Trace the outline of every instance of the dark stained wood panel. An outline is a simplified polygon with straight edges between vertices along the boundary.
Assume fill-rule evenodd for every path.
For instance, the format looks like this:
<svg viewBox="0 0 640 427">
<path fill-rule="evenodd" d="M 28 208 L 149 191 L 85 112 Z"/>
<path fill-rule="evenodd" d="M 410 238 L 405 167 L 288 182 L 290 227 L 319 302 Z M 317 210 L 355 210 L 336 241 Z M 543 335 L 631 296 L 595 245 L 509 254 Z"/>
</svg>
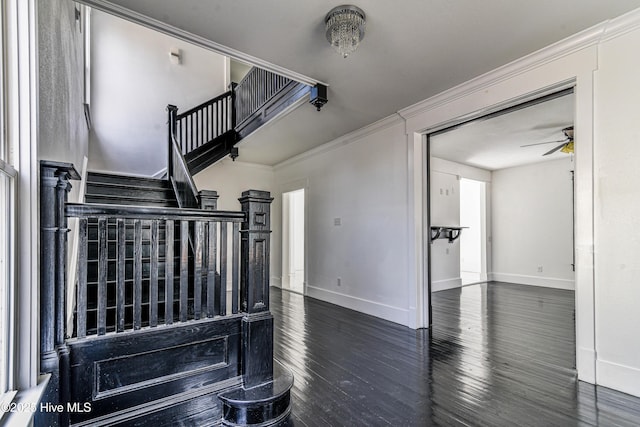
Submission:
<svg viewBox="0 0 640 427">
<path fill-rule="evenodd" d="M 70 352 L 71 402 L 91 402 L 91 413 L 72 413 L 72 422 L 85 421 L 127 410 L 131 410 L 140 405 L 156 405 L 158 401 L 189 392 L 197 398 L 199 388 L 217 387 L 221 390 L 235 384 L 240 374 L 240 363 L 239 354 L 242 316 L 238 316 L 175 325 L 170 328 L 152 328 L 79 340 L 68 340 Z M 140 425 L 152 425 L 140 419 Z"/>
<path fill-rule="evenodd" d="M 640 426 L 640 399 L 605 388 L 577 381 L 575 367 L 574 292 L 502 283 L 490 283 L 433 293 L 433 329 L 415 331 L 400 325 L 289 292 L 271 289 L 271 310 L 274 316 L 274 357 L 294 372 L 295 382 L 292 392 L 292 424 L 296 426 L 417 426 L 440 425 L 499 426 L 575 426 L 579 425 Z"/>
</svg>

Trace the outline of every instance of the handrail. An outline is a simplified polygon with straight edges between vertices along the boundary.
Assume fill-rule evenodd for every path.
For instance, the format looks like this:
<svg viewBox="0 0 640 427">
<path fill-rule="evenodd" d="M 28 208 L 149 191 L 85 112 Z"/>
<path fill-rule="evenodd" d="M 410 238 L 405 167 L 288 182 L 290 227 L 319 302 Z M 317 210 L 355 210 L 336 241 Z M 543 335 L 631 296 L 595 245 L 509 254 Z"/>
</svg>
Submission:
<svg viewBox="0 0 640 427">
<path fill-rule="evenodd" d="M 189 198 L 190 201 L 183 200 L 183 204 L 180 204 L 180 199 L 178 199 L 179 205 L 181 207 L 187 208 L 196 207 L 199 205 L 198 200 L 198 191 L 192 176 L 188 168 L 187 163 L 184 157 L 179 148 L 174 136 L 172 136 L 172 144 L 174 152 L 174 157 L 177 161 L 177 163 L 181 170 L 188 184 L 188 187 L 191 191 L 193 198 Z M 173 170 L 175 173 L 175 168 Z"/>
<path fill-rule="evenodd" d="M 228 91 L 214 98 L 204 102 L 203 103 L 188 110 L 176 116 L 178 120 L 183 118 L 217 102 L 231 95 L 233 91 Z"/>
<path fill-rule="evenodd" d="M 176 120 L 177 107 L 171 105 L 168 106 L 169 122 L 169 146 L 168 177 L 173 187 L 180 208 L 195 208 L 199 206 L 199 202 L 198 191 L 190 172 L 186 161 L 176 138 Z"/>
<path fill-rule="evenodd" d="M 242 222 L 246 220 L 246 213 L 241 211 L 219 211 L 195 209 L 184 209 L 165 207 L 100 204 L 65 203 L 65 216 L 70 217 L 84 218 L 93 217 L 114 217 L 136 219 L 154 219 L 189 220 L 202 220 L 236 222 Z"/>
</svg>

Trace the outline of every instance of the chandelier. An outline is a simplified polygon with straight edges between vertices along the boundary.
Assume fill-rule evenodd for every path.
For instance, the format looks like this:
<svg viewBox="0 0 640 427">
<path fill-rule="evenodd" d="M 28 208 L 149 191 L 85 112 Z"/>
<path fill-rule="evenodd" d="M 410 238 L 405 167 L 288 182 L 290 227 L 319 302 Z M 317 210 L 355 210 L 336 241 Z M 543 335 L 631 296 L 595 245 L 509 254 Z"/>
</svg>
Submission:
<svg viewBox="0 0 640 427">
<path fill-rule="evenodd" d="M 336 51 L 345 58 L 350 54 L 356 50 L 360 42 L 364 38 L 365 22 L 365 13 L 358 7 L 351 5 L 344 5 L 333 8 L 325 17 L 326 31 L 326 38 Z"/>
</svg>

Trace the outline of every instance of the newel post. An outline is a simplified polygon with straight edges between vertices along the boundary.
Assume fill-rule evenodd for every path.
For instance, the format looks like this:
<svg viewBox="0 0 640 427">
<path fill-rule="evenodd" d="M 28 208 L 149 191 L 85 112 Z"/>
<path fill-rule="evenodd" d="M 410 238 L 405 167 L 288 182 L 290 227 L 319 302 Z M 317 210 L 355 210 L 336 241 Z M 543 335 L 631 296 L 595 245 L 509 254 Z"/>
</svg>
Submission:
<svg viewBox="0 0 640 427">
<path fill-rule="evenodd" d="M 69 386 L 69 353 L 65 342 L 66 282 L 67 238 L 68 231 L 65 207 L 71 187 L 70 180 L 79 180 L 80 176 L 72 164 L 48 161 L 40 161 L 40 213 L 41 235 L 40 306 L 40 372 L 52 374 L 48 389 L 42 401 L 57 403 L 68 400 Z M 62 414 L 59 419 L 53 415 L 49 425 L 67 425 Z"/>
<path fill-rule="evenodd" d="M 237 102 L 236 87 L 239 85 L 233 81 L 230 85 L 231 97 L 231 129 L 229 130 L 235 130 L 237 123 Z"/>
<path fill-rule="evenodd" d="M 173 139 L 176 129 L 176 122 L 178 107 L 174 105 L 169 104 L 166 108 L 168 115 L 168 164 L 167 169 L 169 180 L 173 175 Z"/>
<path fill-rule="evenodd" d="M 217 201 L 219 197 L 217 191 L 209 190 L 200 190 L 198 194 L 199 202 L 200 206 L 198 207 L 203 210 L 213 210 L 213 211 L 217 210 Z"/>
<path fill-rule="evenodd" d="M 242 372 L 246 388 L 273 380 L 273 317 L 269 311 L 269 286 L 270 205 L 273 199 L 267 191 L 249 190 L 244 192 L 239 200 L 246 215 L 246 219 L 241 228 L 241 270 L 240 297 L 242 310 L 245 314 L 242 323 Z"/>
</svg>

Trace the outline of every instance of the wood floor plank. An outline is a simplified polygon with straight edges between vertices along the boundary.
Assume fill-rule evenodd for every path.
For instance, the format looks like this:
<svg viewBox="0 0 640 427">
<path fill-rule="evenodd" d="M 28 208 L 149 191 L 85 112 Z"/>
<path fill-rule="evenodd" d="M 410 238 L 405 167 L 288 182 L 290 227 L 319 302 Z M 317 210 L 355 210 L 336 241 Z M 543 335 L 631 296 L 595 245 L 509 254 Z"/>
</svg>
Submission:
<svg viewBox="0 0 640 427">
<path fill-rule="evenodd" d="M 410 426 L 415 425 L 522 426 L 640 426 L 640 399 L 611 390 L 576 381 L 575 358 L 574 292 L 493 282 L 435 293 L 432 298 L 434 326 L 431 330 L 414 330 L 367 315 L 275 288 L 271 289 L 271 310 L 274 315 L 274 356 L 294 372 L 291 426 Z"/>
</svg>

